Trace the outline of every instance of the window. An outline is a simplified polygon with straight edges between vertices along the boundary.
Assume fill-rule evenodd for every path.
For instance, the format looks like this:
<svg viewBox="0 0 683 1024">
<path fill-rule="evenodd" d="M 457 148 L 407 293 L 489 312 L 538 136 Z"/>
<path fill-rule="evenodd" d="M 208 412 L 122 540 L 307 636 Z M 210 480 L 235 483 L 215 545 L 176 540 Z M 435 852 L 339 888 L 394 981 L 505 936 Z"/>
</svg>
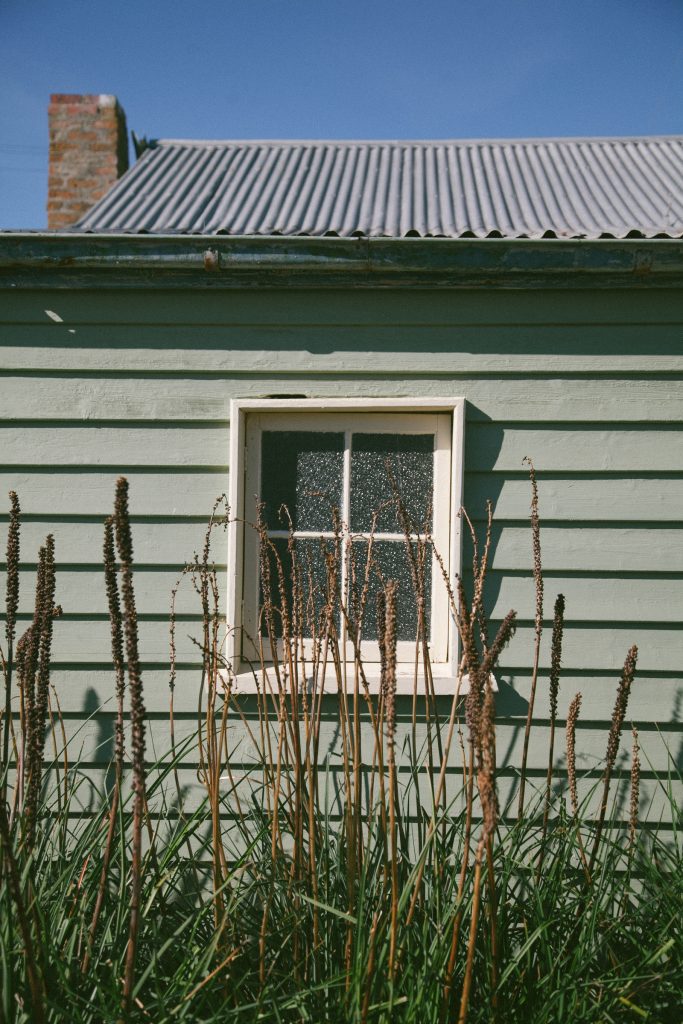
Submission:
<svg viewBox="0 0 683 1024">
<path fill-rule="evenodd" d="M 462 500 L 463 399 L 414 399 L 315 399 L 235 400 L 231 404 L 230 502 L 234 517 L 229 539 L 228 622 L 233 626 L 228 637 L 228 655 L 243 693 L 255 685 L 249 665 L 258 660 L 259 633 L 263 631 L 263 600 L 258 536 L 252 525 L 257 518 L 257 499 L 275 563 L 288 564 L 287 548 L 290 534 L 312 596 L 325 593 L 325 552 L 344 547 L 339 566 L 342 591 L 357 598 L 371 542 L 373 570 L 369 583 L 361 636 L 362 657 L 369 677 L 379 678 L 379 655 L 372 604 L 380 578 L 399 581 L 397 629 L 400 688 L 412 690 L 418 613 L 405 534 L 410 531 L 413 553 L 428 533 L 452 579 L 460 567 L 460 521 L 457 515 Z M 440 567 L 429 545 L 423 569 L 424 614 L 436 686 L 449 690 L 457 673 L 457 642 Z M 397 513 L 397 494 L 401 499 L 405 515 Z M 353 660 L 353 648 L 347 641 L 346 658 Z M 339 620 L 340 637 L 346 626 Z"/>
</svg>

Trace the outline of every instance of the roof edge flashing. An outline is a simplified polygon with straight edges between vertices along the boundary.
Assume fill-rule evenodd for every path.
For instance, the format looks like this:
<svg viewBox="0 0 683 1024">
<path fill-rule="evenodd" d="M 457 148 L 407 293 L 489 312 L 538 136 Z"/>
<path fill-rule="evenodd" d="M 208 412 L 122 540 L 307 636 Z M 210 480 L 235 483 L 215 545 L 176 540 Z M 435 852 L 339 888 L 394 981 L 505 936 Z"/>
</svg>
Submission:
<svg viewBox="0 0 683 1024">
<path fill-rule="evenodd" d="M 300 286 L 323 287 L 396 287 L 411 284 L 423 287 L 565 287 L 599 281 L 602 286 L 683 283 L 683 239 L 556 239 L 342 238 L 223 236 L 86 234 L 74 232 L 46 233 L 0 233 L 0 274 L 6 286 L 27 287 L 49 278 L 53 286 L 169 286 L 185 284 L 190 287 Z"/>
</svg>

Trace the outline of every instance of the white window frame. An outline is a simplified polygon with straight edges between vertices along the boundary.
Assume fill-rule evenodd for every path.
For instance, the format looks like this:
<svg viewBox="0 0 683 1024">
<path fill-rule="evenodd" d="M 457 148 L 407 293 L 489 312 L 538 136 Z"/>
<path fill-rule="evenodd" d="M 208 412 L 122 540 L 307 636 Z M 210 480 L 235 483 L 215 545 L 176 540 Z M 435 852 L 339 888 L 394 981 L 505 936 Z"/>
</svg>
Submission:
<svg viewBox="0 0 683 1024">
<path fill-rule="evenodd" d="M 233 669 L 235 690 L 242 693 L 256 692 L 256 683 L 252 668 L 241 659 L 244 598 L 252 604 L 258 599 L 254 581 L 245 584 L 246 567 L 251 566 L 249 576 L 255 578 L 256 547 L 253 529 L 243 522 L 253 514 L 253 496 L 249 489 L 254 480 L 260 480 L 260 430 L 305 429 L 303 425 L 321 428 L 323 417 L 325 429 L 344 430 L 353 416 L 353 430 L 382 431 L 376 420 L 377 414 L 386 416 L 387 431 L 400 422 L 400 432 L 410 433 L 428 427 L 437 437 L 434 486 L 439 509 L 434 518 L 434 540 L 453 580 L 461 569 L 462 532 L 459 511 L 462 505 L 464 460 L 464 398 L 388 398 L 232 399 L 230 405 L 229 499 L 231 514 L 228 536 L 227 616 L 226 659 Z M 432 569 L 432 640 L 430 647 L 435 692 L 452 694 L 457 683 L 459 659 L 459 640 L 448 606 L 448 599 L 439 568 L 434 562 Z M 410 653 L 398 651 L 397 692 L 412 693 L 415 675 L 414 643 L 410 643 Z M 370 656 L 364 667 L 371 690 L 379 687 L 379 663 Z M 331 672 L 327 688 L 333 685 Z M 424 418 L 413 420 L 412 415 Z"/>
</svg>

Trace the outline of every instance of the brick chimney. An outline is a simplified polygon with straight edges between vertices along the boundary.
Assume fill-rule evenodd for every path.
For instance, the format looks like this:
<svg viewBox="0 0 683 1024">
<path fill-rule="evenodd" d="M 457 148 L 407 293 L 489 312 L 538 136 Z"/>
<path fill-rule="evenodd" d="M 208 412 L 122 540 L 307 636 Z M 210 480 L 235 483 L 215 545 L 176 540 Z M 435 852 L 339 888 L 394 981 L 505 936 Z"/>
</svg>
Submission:
<svg viewBox="0 0 683 1024">
<path fill-rule="evenodd" d="M 125 114 L 114 95 L 52 94 L 48 113 L 49 131 L 48 229 L 58 230 L 70 227 L 103 195 L 128 167 L 128 145 Z"/>
</svg>

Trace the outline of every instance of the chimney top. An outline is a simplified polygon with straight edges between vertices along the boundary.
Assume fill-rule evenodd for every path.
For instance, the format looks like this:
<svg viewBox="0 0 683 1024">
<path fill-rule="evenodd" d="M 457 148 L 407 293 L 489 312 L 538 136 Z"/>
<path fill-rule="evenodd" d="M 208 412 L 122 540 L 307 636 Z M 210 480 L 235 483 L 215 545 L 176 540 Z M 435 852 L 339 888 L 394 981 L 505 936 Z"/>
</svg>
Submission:
<svg viewBox="0 0 683 1024">
<path fill-rule="evenodd" d="M 128 167 L 128 145 L 125 114 L 115 96 L 107 94 L 51 94 L 48 112 L 49 131 L 48 229 L 57 230 L 71 227 L 101 198 Z"/>
</svg>

